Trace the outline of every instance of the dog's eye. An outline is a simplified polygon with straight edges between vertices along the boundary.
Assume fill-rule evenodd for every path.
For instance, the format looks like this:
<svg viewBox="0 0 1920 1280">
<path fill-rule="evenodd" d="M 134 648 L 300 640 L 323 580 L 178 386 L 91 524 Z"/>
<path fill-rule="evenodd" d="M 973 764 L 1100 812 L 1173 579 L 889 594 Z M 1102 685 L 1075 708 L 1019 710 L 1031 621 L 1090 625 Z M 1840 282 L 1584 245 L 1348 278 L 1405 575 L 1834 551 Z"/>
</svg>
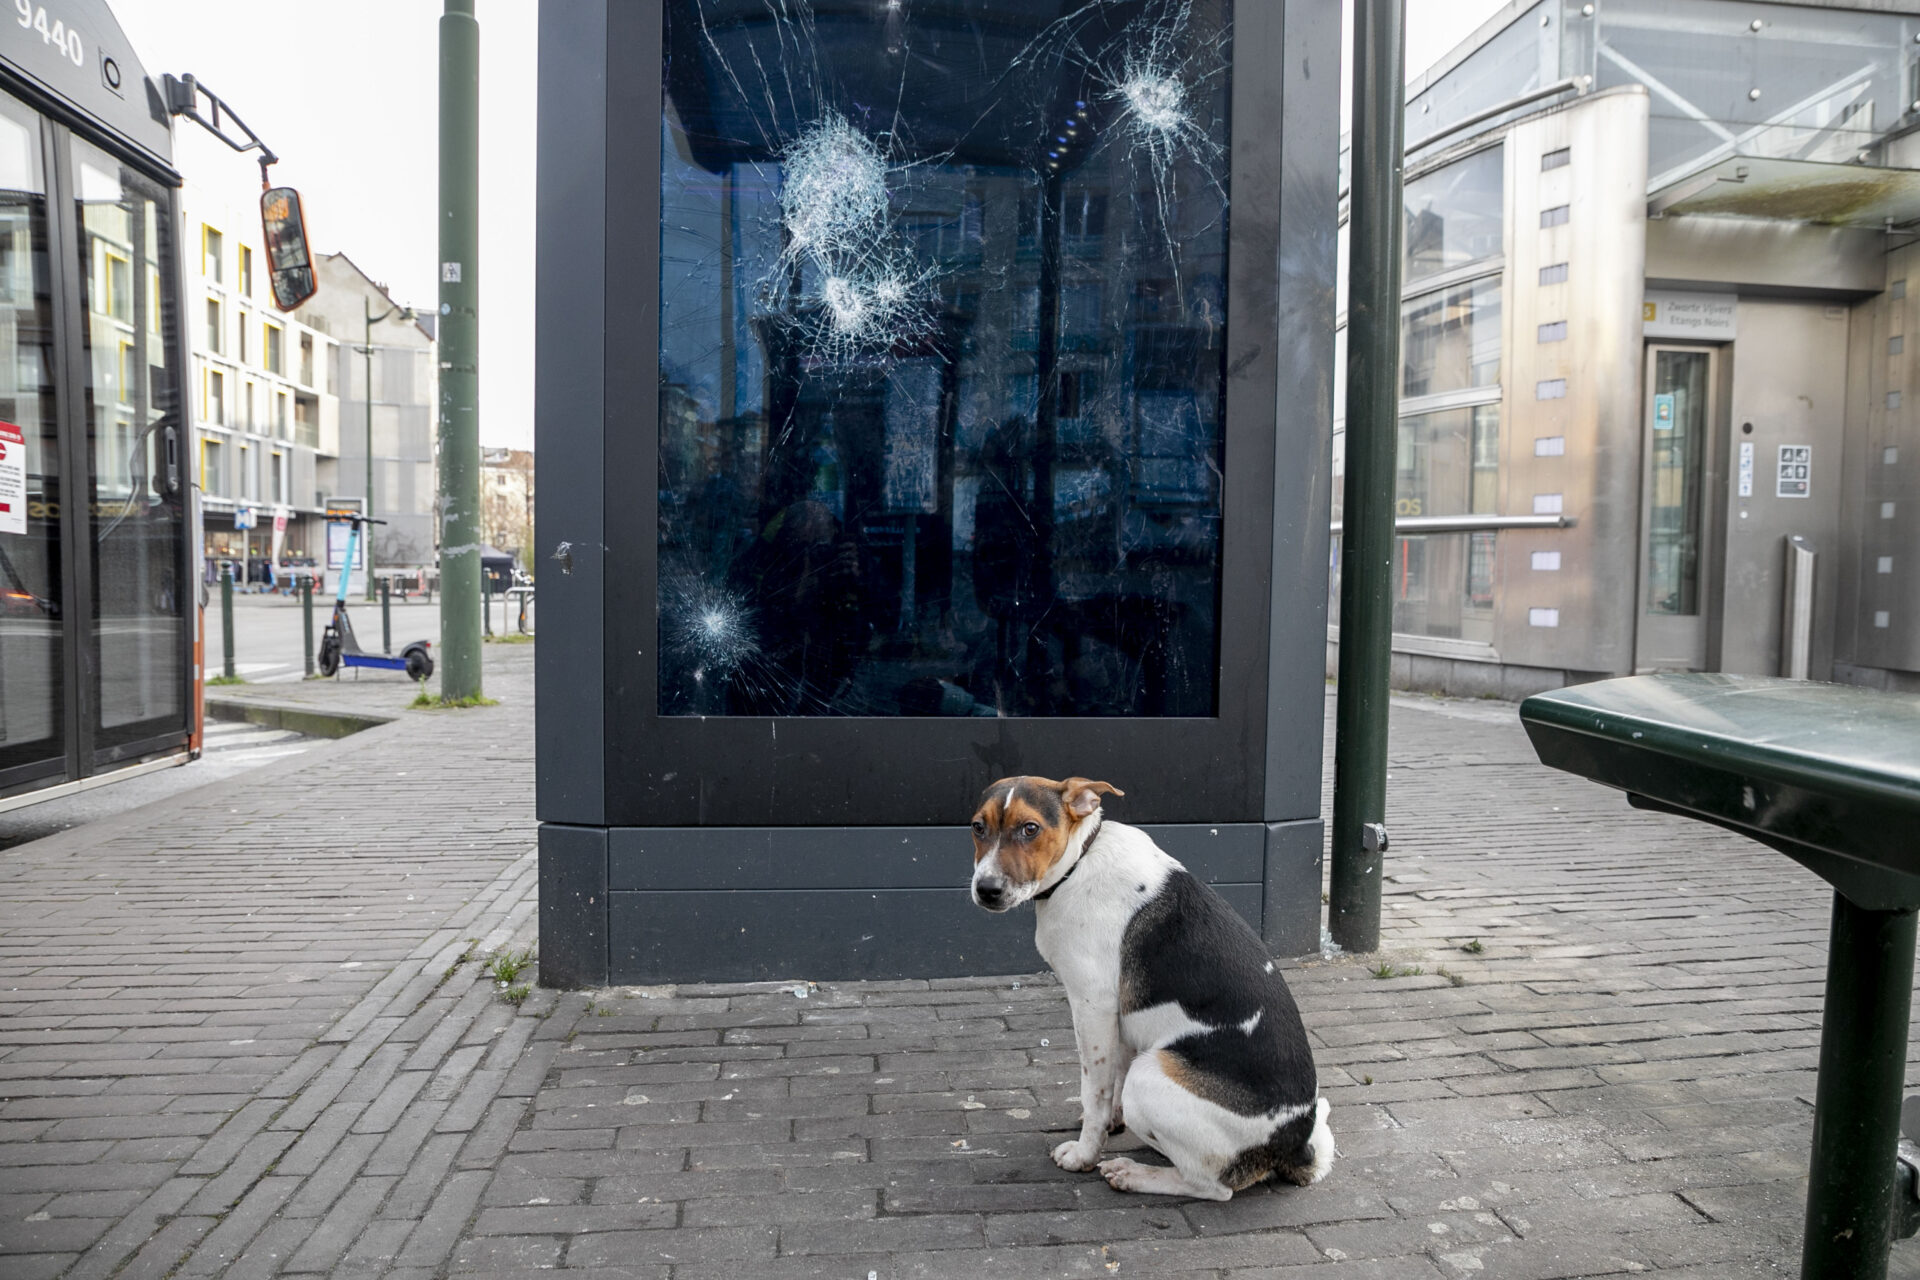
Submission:
<svg viewBox="0 0 1920 1280">
<path fill-rule="evenodd" d="M 975 836 L 984 836 L 986 832 L 986 824 L 982 821 L 977 819 L 972 822 L 971 827 L 972 831 Z"/>
<path fill-rule="evenodd" d="M 1022 826 L 1021 831 L 1022 835 L 1027 839 L 1031 840 L 1038 834 L 1040 829 L 1039 824 L 1029 821 Z"/>
</svg>

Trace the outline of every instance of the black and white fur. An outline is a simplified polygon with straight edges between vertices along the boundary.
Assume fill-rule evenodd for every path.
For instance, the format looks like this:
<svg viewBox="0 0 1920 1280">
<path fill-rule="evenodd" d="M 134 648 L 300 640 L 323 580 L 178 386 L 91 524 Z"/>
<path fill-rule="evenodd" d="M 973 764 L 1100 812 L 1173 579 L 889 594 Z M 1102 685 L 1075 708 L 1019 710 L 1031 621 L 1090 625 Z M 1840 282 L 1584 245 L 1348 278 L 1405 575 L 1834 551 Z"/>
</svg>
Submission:
<svg viewBox="0 0 1920 1280">
<path fill-rule="evenodd" d="M 1099 796 L 1117 789 L 1084 779 L 1014 778 L 993 784 L 975 817 L 974 899 L 989 910 L 1004 911 L 1036 897 L 1036 944 L 1068 994 L 1081 1067 L 1082 1133 L 1052 1150 L 1052 1159 L 1065 1170 L 1098 1169 L 1116 1189 L 1221 1200 L 1275 1174 L 1305 1186 L 1326 1176 L 1336 1152 L 1310 1049 L 1294 1000 L 1261 941 L 1231 907 L 1138 829 L 1102 817 Z M 1172 1169 L 1123 1158 L 1099 1159 L 1103 1141 L 1122 1119 L 1129 1130 L 1173 1163 Z"/>
</svg>

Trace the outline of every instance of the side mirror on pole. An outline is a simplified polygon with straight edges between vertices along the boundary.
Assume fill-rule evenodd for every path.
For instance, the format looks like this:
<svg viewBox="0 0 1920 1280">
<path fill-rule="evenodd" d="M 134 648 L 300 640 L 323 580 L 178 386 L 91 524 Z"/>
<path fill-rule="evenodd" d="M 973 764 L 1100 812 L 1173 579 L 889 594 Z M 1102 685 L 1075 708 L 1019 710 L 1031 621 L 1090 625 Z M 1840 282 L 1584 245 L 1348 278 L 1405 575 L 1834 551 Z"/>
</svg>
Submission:
<svg viewBox="0 0 1920 1280">
<path fill-rule="evenodd" d="M 290 187 L 275 187 L 264 192 L 261 201 L 263 235 L 267 253 L 271 289 L 276 306 L 283 311 L 291 311 L 316 293 L 315 273 L 307 236 L 299 191 Z"/>
</svg>

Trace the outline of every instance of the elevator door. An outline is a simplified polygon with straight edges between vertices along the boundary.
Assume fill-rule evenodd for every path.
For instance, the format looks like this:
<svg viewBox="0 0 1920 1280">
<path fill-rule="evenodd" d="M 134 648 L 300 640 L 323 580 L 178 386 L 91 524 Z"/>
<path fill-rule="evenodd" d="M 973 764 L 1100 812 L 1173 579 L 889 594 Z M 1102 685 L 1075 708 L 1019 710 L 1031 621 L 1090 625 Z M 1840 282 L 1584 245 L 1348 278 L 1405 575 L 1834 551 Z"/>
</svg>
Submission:
<svg viewBox="0 0 1920 1280">
<path fill-rule="evenodd" d="M 1639 568 L 1639 622 L 1636 632 L 1636 667 L 1640 670 L 1700 670 L 1706 667 L 1710 561 L 1705 548 L 1708 464 L 1718 409 L 1714 402 L 1719 353 L 1713 348 L 1648 345 L 1646 353 L 1642 504 Z"/>
</svg>

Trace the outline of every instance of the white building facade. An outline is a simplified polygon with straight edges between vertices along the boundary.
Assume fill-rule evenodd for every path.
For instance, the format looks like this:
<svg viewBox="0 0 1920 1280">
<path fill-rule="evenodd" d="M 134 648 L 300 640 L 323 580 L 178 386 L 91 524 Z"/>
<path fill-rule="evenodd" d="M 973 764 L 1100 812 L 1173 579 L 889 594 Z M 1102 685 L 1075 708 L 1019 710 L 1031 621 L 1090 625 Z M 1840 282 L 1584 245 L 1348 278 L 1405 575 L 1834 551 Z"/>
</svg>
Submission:
<svg viewBox="0 0 1920 1280">
<path fill-rule="evenodd" d="M 243 200 L 228 201 L 189 185 L 183 196 L 184 269 L 193 365 L 187 387 L 197 442 L 190 467 L 200 488 L 204 549 L 213 574 L 223 560 L 235 564 L 237 580 L 243 558 L 285 560 L 322 554 L 324 498 L 318 483 L 320 460 L 337 434 L 336 341 L 304 308 L 285 314 L 272 303 L 257 206 Z"/>
</svg>

